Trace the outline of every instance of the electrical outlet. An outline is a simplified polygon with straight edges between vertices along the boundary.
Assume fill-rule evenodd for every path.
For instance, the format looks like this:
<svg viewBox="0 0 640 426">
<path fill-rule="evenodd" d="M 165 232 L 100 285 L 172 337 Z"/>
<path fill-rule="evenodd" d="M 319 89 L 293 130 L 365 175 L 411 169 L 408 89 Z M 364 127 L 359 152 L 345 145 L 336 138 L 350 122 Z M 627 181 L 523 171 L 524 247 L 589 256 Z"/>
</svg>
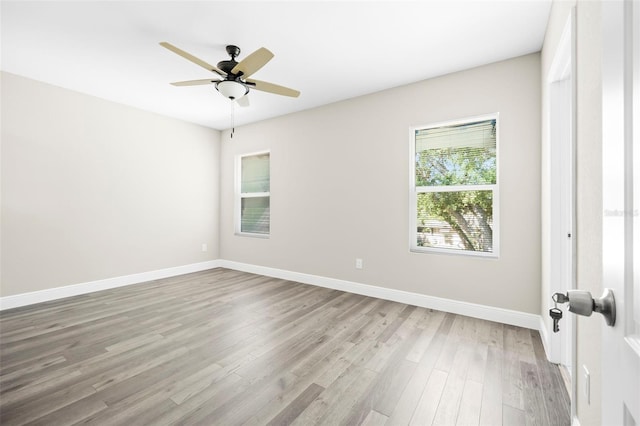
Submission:
<svg viewBox="0 0 640 426">
<path fill-rule="evenodd" d="M 363 260 L 358 258 L 357 257 L 355 264 L 356 269 L 363 269 Z"/>
<path fill-rule="evenodd" d="M 208 249 L 207 244 L 205 243 L 203 243 L 201 247 L 202 252 L 206 252 Z"/>
<path fill-rule="evenodd" d="M 590 374 L 586 366 L 587 365 L 583 365 L 583 388 L 584 396 L 586 399 L 587 404 L 590 405 Z"/>
</svg>

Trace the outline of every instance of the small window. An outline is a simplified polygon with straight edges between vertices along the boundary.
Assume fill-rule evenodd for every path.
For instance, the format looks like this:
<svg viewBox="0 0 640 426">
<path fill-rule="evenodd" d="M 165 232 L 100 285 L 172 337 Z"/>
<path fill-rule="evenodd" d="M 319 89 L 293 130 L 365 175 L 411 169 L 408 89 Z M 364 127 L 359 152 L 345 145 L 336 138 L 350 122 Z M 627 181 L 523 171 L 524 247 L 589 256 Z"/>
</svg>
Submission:
<svg viewBox="0 0 640 426">
<path fill-rule="evenodd" d="M 494 256 L 498 255 L 498 228 L 497 141 L 497 114 L 488 116 L 434 125 L 413 128 L 411 140 L 411 215 L 410 220 L 411 250 L 419 252 L 442 252 Z"/>
<path fill-rule="evenodd" d="M 270 152 L 262 152 L 238 157 L 236 168 L 238 178 L 237 183 L 236 196 L 237 208 L 236 233 L 263 237 L 269 236 L 270 230 Z"/>
</svg>

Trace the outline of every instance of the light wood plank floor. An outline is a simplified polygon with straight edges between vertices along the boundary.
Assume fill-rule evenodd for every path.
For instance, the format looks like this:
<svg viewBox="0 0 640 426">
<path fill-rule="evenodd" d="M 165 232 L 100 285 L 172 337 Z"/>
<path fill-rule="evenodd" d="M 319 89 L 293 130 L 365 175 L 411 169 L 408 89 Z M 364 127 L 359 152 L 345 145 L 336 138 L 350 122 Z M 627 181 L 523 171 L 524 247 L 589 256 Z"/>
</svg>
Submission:
<svg viewBox="0 0 640 426">
<path fill-rule="evenodd" d="M 147 424 L 268 425 L 410 425 L 569 425 L 569 402 L 558 367 L 547 362 L 538 332 L 530 330 L 222 268 L 5 311 L 0 314 L 0 422 L 4 425 L 39 424 L 142 425 Z"/>
</svg>

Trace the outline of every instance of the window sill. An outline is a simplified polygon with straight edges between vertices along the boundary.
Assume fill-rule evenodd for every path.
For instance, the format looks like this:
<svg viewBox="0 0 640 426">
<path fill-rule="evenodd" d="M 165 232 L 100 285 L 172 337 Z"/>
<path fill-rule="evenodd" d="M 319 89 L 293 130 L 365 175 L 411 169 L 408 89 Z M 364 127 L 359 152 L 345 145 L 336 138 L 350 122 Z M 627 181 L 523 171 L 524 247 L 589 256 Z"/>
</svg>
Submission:
<svg viewBox="0 0 640 426">
<path fill-rule="evenodd" d="M 271 235 L 267 234 L 259 234 L 253 233 L 239 232 L 235 232 L 234 235 L 236 236 L 253 238 L 264 239 L 269 239 Z"/>
<path fill-rule="evenodd" d="M 442 254 L 452 256 L 458 256 L 473 257 L 493 259 L 499 259 L 499 253 L 491 252 L 481 252 L 458 250 L 449 249 L 429 248 L 421 248 L 411 247 L 410 250 L 411 253 L 422 254 Z"/>
</svg>

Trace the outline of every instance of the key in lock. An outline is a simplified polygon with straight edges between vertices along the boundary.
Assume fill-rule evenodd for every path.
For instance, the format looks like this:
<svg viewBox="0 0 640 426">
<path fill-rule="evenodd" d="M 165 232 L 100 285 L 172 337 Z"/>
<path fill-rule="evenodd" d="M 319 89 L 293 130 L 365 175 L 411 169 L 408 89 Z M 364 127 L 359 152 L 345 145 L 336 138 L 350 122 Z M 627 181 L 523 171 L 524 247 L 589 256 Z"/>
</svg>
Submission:
<svg viewBox="0 0 640 426">
<path fill-rule="evenodd" d="M 554 307 L 549 310 L 549 314 L 553 321 L 553 332 L 555 333 L 559 332 L 559 321 L 562 317 L 563 314 L 561 309 Z"/>
</svg>

